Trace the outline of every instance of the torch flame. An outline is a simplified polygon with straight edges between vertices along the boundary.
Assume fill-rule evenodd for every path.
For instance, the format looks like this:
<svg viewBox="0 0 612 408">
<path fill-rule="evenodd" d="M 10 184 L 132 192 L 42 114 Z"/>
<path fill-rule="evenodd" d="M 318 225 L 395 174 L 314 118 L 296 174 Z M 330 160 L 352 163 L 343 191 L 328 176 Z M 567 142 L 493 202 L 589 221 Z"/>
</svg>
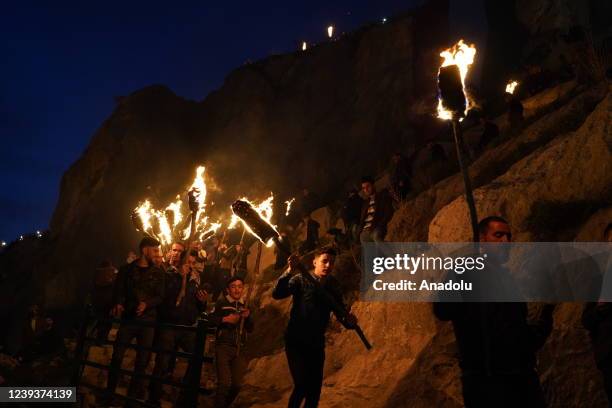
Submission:
<svg viewBox="0 0 612 408">
<path fill-rule="evenodd" d="M 288 216 L 290 212 L 292 203 L 295 201 L 295 198 L 292 198 L 292 199 L 285 201 L 286 207 L 286 209 L 285 216 Z"/>
<path fill-rule="evenodd" d="M 270 196 L 265 200 L 258 204 L 256 204 L 244 197 L 239 200 L 249 202 L 255 211 L 277 232 L 276 226 L 272 224 L 271 220 L 273 215 L 273 205 L 272 205 L 274 198 L 273 193 L 270 193 Z M 232 214 L 231 220 L 228 228 L 234 228 L 238 222 L 241 222 L 244 228 L 251 234 L 263 242 L 264 241 L 239 217 L 233 213 Z M 264 242 L 267 247 L 271 247 L 274 243 L 272 239 L 269 239 L 268 242 Z"/>
<path fill-rule="evenodd" d="M 166 207 L 166 209 L 172 211 L 174 215 L 173 223 L 172 228 L 175 228 L 182 220 L 181 206 L 182 202 L 180 196 L 178 195 L 177 194 L 176 201 L 170 204 Z"/>
<path fill-rule="evenodd" d="M 473 63 L 476 52 L 476 48 L 473 44 L 469 45 L 464 43 L 463 39 L 460 39 L 459 42 L 450 48 L 441 52 L 440 55 L 444 60 L 440 68 L 456 64 L 459 69 L 463 90 L 466 100 L 466 105 L 465 116 L 468 112 L 472 107 L 472 101 L 467 96 L 465 85 L 465 79 L 469 70 L 469 68 Z M 445 120 L 452 120 L 452 112 L 444 107 L 440 98 L 438 98 L 438 105 L 437 109 L 438 113 L 438 118 Z"/>
<path fill-rule="evenodd" d="M 152 208 L 151 204 L 149 200 L 146 200 L 134 210 L 138 215 L 141 221 L 144 231 L 142 232 L 150 232 L 152 229 L 151 218 L 153 214 L 152 212 Z"/>
<path fill-rule="evenodd" d="M 205 206 L 205 201 L 207 192 L 206 185 L 204 179 L 205 166 L 199 166 L 196 170 L 196 175 L 192 184 L 188 191 L 194 191 L 199 203 L 199 211 L 203 210 Z"/>
<path fill-rule="evenodd" d="M 327 27 L 327 33 L 329 38 L 332 38 L 333 36 L 334 27 L 331 25 Z"/>
<path fill-rule="evenodd" d="M 160 231 L 159 237 L 162 245 L 170 245 L 173 241 L 173 237 L 172 230 L 167 219 L 166 215 L 161 211 L 155 211 L 154 214 L 158 220 Z"/>
<path fill-rule="evenodd" d="M 505 92 L 509 94 L 513 94 L 516 88 L 519 84 L 519 82 L 515 80 L 512 80 L 506 85 Z"/>
</svg>

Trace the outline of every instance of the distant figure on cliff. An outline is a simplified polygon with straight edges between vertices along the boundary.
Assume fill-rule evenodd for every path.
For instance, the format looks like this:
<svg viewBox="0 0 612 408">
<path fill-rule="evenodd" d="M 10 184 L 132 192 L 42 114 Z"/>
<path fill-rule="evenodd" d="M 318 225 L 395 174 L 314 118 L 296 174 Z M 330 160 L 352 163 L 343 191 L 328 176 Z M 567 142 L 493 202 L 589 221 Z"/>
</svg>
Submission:
<svg viewBox="0 0 612 408">
<path fill-rule="evenodd" d="M 304 217 L 303 221 L 304 227 L 306 230 L 306 238 L 300 246 L 299 251 L 300 254 L 304 254 L 308 252 L 312 251 L 316 248 L 319 243 L 319 234 L 320 224 L 316 221 L 311 218 L 310 213 Z"/>
<path fill-rule="evenodd" d="M 588 330 L 592 342 L 594 358 L 598 368 L 602 374 L 604 382 L 604 387 L 610 404 L 612 407 L 612 373 L 612 304 L 605 293 L 608 285 L 609 287 L 611 276 L 605 276 L 602 291 L 603 299 L 596 303 L 588 303 L 585 307 L 582 317 L 583 326 Z M 604 232 L 604 242 L 612 242 L 612 223 L 609 223 Z M 608 259 L 608 274 L 612 273 L 612 259 Z"/>
<path fill-rule="evenodd" d="M 362 191 L 365 198 L 362 207 L 360 221 L 360 242 L 383 242 L 387 232 L 387 225 L 394 213 L 391 195 L 386 189 L 379 192 L 376 191 L 373 178 L 365 176 L 361 181 Z"/>
<path fill-rule="evenodd" d="M 480 117 L 480 122 L 483 128 L 483 130 L 477 145 L 476 149 L 476 153 L 481 154 L 491 142 L 499 137 L 499 127 L 493 122 L 483 113 Z"/>
<path fill-rule="evenodd" d="M 405 199 L 410 190 L 411 168 L 411 164 L 408 159 L 398 152 L 397 152 L 392 155 L 390 168 L 389 170 L 389 174 L 391 189 L 391 194 L 395 201 L 399 202 Z"/>
<path fill-rule="evenodd" d="M 302 193 L 302 197 L 298 201 L 300 212 L 302 218 L 310 214 L 320 206 L 320 199 L 317 194 L 311 191 L 307 188 L 303 188 Z"/>
<path fill-rule="evenodd" d="M 358 242 L 359 228 L 362 207 L 363 205 L 363 200 L 359 195 L 357 189 L 353 188 L 349 192 L 347 197 L 343 205 L 341 213 L 341 217 L 345 227 L 345 234 L 348 238 L 350 243 Z"/>
<path fill-rule="evenodd" d="M 478 407 L 545 407 L 546 404 L 536 370 L 536 352 L 542 347 L 552 330 L 552 317 L 553 307 L 549 305 L 545 306 L 537 321 L 527 321 L 527 304 L 523 302 L 463 302 L 459 303 L 434 303 L 433 310 L 438 319 L 452 322 L 459 351 L 459 364 L 462 372 L 461 376 L 464 402 L 467 408 Z M 500 217 L 494 216 L 485 218 L 479 223 L 480 241 L 486 243 L 507 243 L 511 241 L 511 231 L 508 222 Z M 500 256 L 498 269 L 508 260 Z M 490 256 L 488 262 L 493 261 Z"/>
<path fill-rule="evenodd" d="M 506 94 L 506 98 L 508 113 L 507 112 L 508 128 L 511 133 L 517 132 L 523 125 L 524 119 L 524 108 L 520 99 L 516 94 Z"/>
<path fill-rule="evenodd" d="M 313 262 L 314 271 L 307 271 L 294 254 L 289 259 L 289 268 L 278 280 L 272 293 L 273 298 L 278 300 L 293 296 L 293 301 L 289 320 L 285 333 L 285 349 L 290 372 L 294 383 L 294 387 L 288 403 L 288 408 L 300 408 L 305 400 L 304 408 L 313 408 L 318 406 L 323 379 L 323 371 L 325 356 L 325 334 L 332 310 L 320 293 L 321 288 L 301 275 L 308 273 L 314 278 L 323 289 L 328 291 L 339 303 L 344 304 L 338 281 L 331 274 L 334 264 L 336 253 L 332 248 L 320 248 L 315 254 Z M 353 328 L 357 322 L 356 317 L 350 313 L 346 319 L 336 316 L 341 323 L 348 329 Z"/>
<path fill-rule="evenodd" d="M 114 295 L 114 305 L 112 315 L 117 318 L 123 318 L 126 322 L 120 325 L 117 334 L 109 371 L 107 384 L 108 398 L 113 399 L 111 395 L 115 391 L 119 378 L 119 369 L 129 343 L 136 337 L 137 344 L 144 347 L 151 348 L 154 336 L 154 327 L 134 325 L 129 322 L 155 322 L 157 317 L 157 308 L 163 299 L 165 286 L 164 273 L 159 267 L 155 266 L 155 259 L 161 254 L 160 242 L 150 237 L 144 237 L 139 244 L 140 254 L 139 258 L 132 262 L 121 267 L 116 281 Z M 144 400 L 145 391 L 143 378 L 132 377 L 128 391 L 128 396 Z M 150 358 L 151 352 L 147 350 L 137 350 L 134 372 L 138 374 L 144 374 Z"/>
</svg>

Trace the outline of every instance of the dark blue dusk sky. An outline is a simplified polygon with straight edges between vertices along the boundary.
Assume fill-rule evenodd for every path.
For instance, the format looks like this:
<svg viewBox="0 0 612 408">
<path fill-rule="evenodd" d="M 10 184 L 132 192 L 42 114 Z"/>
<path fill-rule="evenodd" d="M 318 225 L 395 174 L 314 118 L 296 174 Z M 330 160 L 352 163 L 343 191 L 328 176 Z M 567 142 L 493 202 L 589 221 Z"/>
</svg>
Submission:
<svg viewBox="0 0 612 408">
<path fill-rule="evenodd" d="M 82 153 L 94 132 L 114 108 L 113 96 L 124 95 L 151 84 L 160 83 L 169 86 L 177 95 L 201 101 L 211 90 L 219 87 L 228 73 L 248 59 L 256 60 L 273 53 L 292 51 L 301 40 L 318 42 L 325 38 L 325 26 L 333 23 L 339 31 L 350 31 L 363 24 L 410 9 L 422 0 L 403 0 L 272 2 L 239 1 L 229 2 L 184 1 L 180 2 L 127 1 L 83 2 L 4 2 L 0 11 L 0 212 L 0 240 L 11 241 L 21 234 L 46 228 L 57 201 L 61 175 Z"/>
</svg>

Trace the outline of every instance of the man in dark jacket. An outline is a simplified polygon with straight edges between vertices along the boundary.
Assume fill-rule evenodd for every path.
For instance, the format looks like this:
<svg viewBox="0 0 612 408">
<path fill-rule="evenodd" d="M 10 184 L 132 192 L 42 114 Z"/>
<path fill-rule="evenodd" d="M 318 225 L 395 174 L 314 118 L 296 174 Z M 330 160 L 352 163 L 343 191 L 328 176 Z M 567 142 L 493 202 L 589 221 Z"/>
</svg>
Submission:
<svg viewBox="0 0 612 408">
<path fill-rule="evenodd" d="M 339 282 L 330 274 L 333 268 L 336 252 L 330 248 L 323 248 L 318 250 L 313 261 L 314 271 L 306 271 L 296 256 L 289 257 L 289 268 L 278 280 L 272 293 L 273 299 L 283 299 L 293 295 L 293 301 L 288 324 L 285 334 L 285 348 L 290 371 L 294 382 L 294 388 L 289 400 L 288 408 L 299 408 L 305 399 L 305 408 L 312 408 L 317 406 L 319 401 L 323 378 L 323 369 L 325 357 L 325 332 L 328 325 L 332 309 L 322 294 L 322 290 L 328 291 L 338 303 L 343 303 L 342 294 L 339 287 Z M 343 325 L 348 328 L 353 328 L 357 321 L 354 315 L 350 314 L 344 319 L 338 318 Z M 317 283 L 316 284 L 304 277 L 304 273 L 309 273 Z"/>
<path fill-rule="evenodd" d="M 163 302 L 159 307 L 159 321 L 165 323 L 190 326 L 194 325 L 201 312 L 205 310 L 207 297 L 207 292 L 200 288 L 200 277 L 194 268 L 196 253 L 188 254 L 184 252 L 178 264 L 170 265 L 165 275 L 165 290 Z M 156 344 L 158 349 L 172 351 L 179 347 L 186 352 L 193 353 L 195 346 L 195 332 L 161 327 L 158 331 Z M 165 373 L 173 356 L 165 353 L 157 353 L 153 375 L 159 377 Z M 159 381 L 151 380 L 149 390 L 149 401 L 155 405 L 159 405 L 162 392 L 162 385 Z M 182 284 L 183 274 L 187 277 L 185 296 L 178 302 Z"/>
<path fill-rule="evenodd" d="M 527 318 L 527 304 L 523 302 L 492 303 L 488 302 L 465 302 L 459 303 L 434 303 L 434 314 L 441 320 L 452 321 L 459 352 L 459 363 L 462 373 L 463 396 L 466 407 L 544 407 L 545 403 L 536 369 L 536 352 L 544 343 L 552 330 L 552 306 L 545 306 L 538 321 L 529 322 Z M 500 217 L 488 217 L 479 222 L 480 241 L 490 243 L 506 243 L 511 241 L 511 232 L 507 221 Z"/>
<path fill-rule="evenodd" d="M 607 288 L 611 284 L 607 281 L 612 280 L 612 276 L 603 276 L 602 294 L 599 302 L 588 303 L 585 307 L 582 317 L 583 326 L 589 331 L 593 348 L 594 356 L 598 369 L 602 372 L 605 390 L 609 401 L 612 401 L 612 305 Z M 612 223 L 609 223 L 604 232 L 604 242 L 612 242 Z M 612 263 L 612 259 L 608 259 L 608 269 Z M 612 406 L 612 402 L 608 403 Z"/>
<path fill-rule="evenodd" d="M 363 193 L 365 197 L 362 208 L 360 220 L 360 242 L 383 242 L 386 235 L 388 222 L 391 220 L 394 211 L 391 197 L 387 190 L 377 192 L 374 184 L 374 180 L 370 177 L 364 177 L 361 184 Z"/>
<path fill-rule="evenodd" d="M 162 301 L 164 294 L 164 275 L 161 269 L 155 266 L 154 260 L 161 253 L 159 240 L 149 237 L 144 237 L 140 243 L 140 257 L 136 260 L 120 269 L 115 286 L 113 316 L 125 319 L 126 323 L 121 324 L 117 333 L 108 378 L 107 389 L 111 394 L 115 390 L 118 380 L 118 372 L 126 350 L 126 344 L 130 344 L 133 338 L 137 339 L 138 345 L 150 348 L 153 342 L 154 327 L 133 325 L 129 321 L 155 322 L 157 315 L 157 307 Z M 141 378 L 133 377 L 128 390 L 128 396 L 143 399 L 145 393 L 144 382 Z M 134 372 L 144 374 L 150 358 L 150 351 L 144 350 L 138 350 L 135 363 Z"/>
<path fill-rule="evenodd" d="M 210 321 L 217 326 L 217 333 L 215 345 L 217 376 L 217 387 L 214 408 L 224 408 L 229 407 L 239 393 L 246 368 L 246 360 L 241 350 L 245 345 L 248 333 L 253 332 L 254 326 L 246 301 L 243 297 L 244 287 L 243 279 L 237 275 L 228 280 L 226 288 L 227 294 L 219 299 L 216 303 Z"/>
</svg>

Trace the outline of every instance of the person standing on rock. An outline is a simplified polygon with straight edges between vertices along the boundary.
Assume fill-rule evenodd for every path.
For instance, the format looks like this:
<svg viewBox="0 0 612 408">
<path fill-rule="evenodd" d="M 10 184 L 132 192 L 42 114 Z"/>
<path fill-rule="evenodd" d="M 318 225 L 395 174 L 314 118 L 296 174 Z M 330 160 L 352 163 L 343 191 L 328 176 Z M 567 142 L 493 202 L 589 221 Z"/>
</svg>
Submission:
<svg viewBox="0 0 612 408">
<path fill-rule="evenodd" d="M 242 351 L 247 339 L 247 334 L 253 331 L 254 325 L 250 312 L 246 305 L 246 301 L 243 297 L 244 289 L 244 282 L 242 277 L 234 276 L 227 281 L 226 290 L 227 294 L 219 299 L 215 305 L 209 321 L 217 326 L 217 332 L 215 344 L 215 357 L 217 372 L 217 387 L 214 404 L 214 408 L 225 408 L 230 406 L 238 394 L 242 385 L 242 381 L 247 368 L 247 362 Z"/>
<path fill-rule="evenodd" d="M 494 407 L 546 407 L 545 401 L 536 369 L 536 352 L 545 342 L 552 330 L 552 313 L 555 306 L 545 305 L 537 321 L 529 321 L 527 317 L 527 304 L 523 302 L 464 302 L 460 303 L 434 303 L 433 310 L 438 319 L 452 322 L 458 347 L 464 403 L 467 408 Z M 507 220 L 493 215 L 479 222 L 480 241 L 486 243 L 507 243 L 511 241 L 511 231 Z M 503 259 L 499 266 L 505 264 Z"/>
<path fill-rule="evenodd" d="M 362 207 L 360 221 L 360 242 L 383 242 L 387 231 L 387 225 L 394 213 L 392 199 L 389 193 L 386 189 L 379 192 L 376 191 L 373 178 L 369 177 L 364 177 L 361 183 L 362 191 L 365 197 Z"/>
<path fill-rule="evenodd" d="M 293 296 L 293 302 L 285 335 L 285 349 L 289 367 L 294 384 L 293 390 L 288 403 L 288 408 L 299 408 L 305 400 L 304 408 L 313 408 L 318 406 L 323 379 L 323 371 L 325 356 L 325 334 L 329 321 L 332 309 L 320 291 L 326 289 L 340 304 L 344 304 L 338 282 L 331 274 L 334 264 L 336 253 L 332 248 L 320 248 L 315 254 L 313 262 L 314 271 L 305 271 L 304 267 L 300 262 L 298 257 L 294 255 L 289 258 L 289 268 L 278 280 L 272 294 L 273 298 L 278 300 Z M 348 314 L 346 319 L 336 318 L 347 328 L 353 328 L 357 322 L 356 316 Z M 309 273 L 319 283 L 319 287 L 303 276 L 304 273 Z"/>
<path fill-rule="evenodd" d="M 108 377 L 107 388 L 108 394 L 114 393 L 119 377 L 118 370 L 121 366 L 126 349 L 126 345 L 131 343 L 132 339 L 136 338 L 137 344 L 144 347 L 151 348 L 154 336 L 154 327 L 129 324 L 132 321 L 155 322 L 157 315 L 157 307 L 162 301 L 164 294 L 164 273 L 159 267 L 155 266 L 155 260 L 161 253 L 160 242 L 150 237 L 144 237 L 140 243 L 140 257 L 131 263 L 123 266 L 119 271 L 115 287 L 112 316 L 126 320 L 119 327 L 116 338 Z M 151 351 L 142 349 L 137 351 L 134 370 L 135 373 L 144 374 L 150 358 Z M 132 377 L 128 391 L 128 396 L 143 399 L 145 393 L 144 382 L 142 378 Z"/>
</svg>

